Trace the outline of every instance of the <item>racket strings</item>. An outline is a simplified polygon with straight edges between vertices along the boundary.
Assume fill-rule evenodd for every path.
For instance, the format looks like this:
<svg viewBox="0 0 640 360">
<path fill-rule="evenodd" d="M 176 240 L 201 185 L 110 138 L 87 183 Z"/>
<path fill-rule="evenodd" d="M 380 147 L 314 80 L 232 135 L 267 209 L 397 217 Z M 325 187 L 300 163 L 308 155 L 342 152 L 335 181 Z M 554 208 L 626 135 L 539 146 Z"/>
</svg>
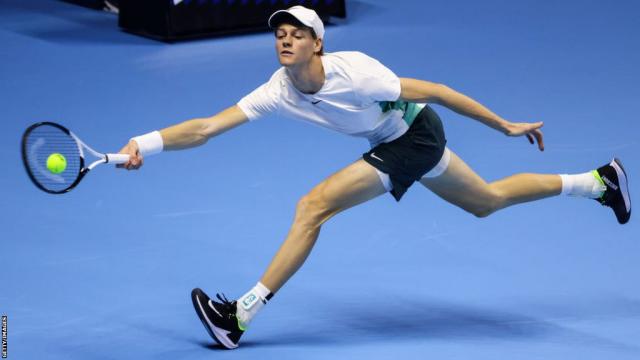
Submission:
<svg viewBox="0 0 640 360">
<path fill-rule="evenodd" d="M 48 191 L 55 192 L 62 192 L 68 189 L 77 180 L 83 166 L 83 162 L 79 148 L 77 143 L 73 137 L 61 129 L 51 125 L 43 124 L 34 128 L 27 134 L 23 140 L 23 156 L 25 156 L 25 163 L 32 179 L 40 186 Z M 58 173 L 51 171 L 47 166 L 47 161 L 51 155 L 56 153 L 64 156 L 66 163 L 66 167 Z"/>
</svg>

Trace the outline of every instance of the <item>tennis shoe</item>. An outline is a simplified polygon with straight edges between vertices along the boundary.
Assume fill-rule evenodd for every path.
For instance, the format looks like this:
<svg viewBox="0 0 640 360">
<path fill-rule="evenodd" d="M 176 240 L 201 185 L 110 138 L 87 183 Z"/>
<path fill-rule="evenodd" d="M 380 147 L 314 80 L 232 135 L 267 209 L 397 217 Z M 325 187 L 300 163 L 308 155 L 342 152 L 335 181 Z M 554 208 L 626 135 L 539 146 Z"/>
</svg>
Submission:
<svg viewBox="0 0 640 360">
<path fill-rule="evenodd" d="M 221 302 L 211 300 L 200 288 L 194 288 L 191 294 L 193 304 L 196 312 L 210 336 L 219 344 L 227 349 L 234 349 L 238 347 L 238 343 L 240 338 L 244 332 L 240 327 L 237 317 L 236 318 L 237 305 L 236 301 L 230 302 L 224 295 L 216 294 L 217 299 Z"/>
<path fill-rule="evenodd" d="M 629 221 L 631 212 L 631 202 L 629 192 L 627 175 L 619 159 L 614 158 L 610 163 L 601 167 L 594 171 L 594 176 L 607 188 L 600 197 L 595 199 L 603 205 L 612 208 L 619 223 L 624 224 Z"/>
</svg>

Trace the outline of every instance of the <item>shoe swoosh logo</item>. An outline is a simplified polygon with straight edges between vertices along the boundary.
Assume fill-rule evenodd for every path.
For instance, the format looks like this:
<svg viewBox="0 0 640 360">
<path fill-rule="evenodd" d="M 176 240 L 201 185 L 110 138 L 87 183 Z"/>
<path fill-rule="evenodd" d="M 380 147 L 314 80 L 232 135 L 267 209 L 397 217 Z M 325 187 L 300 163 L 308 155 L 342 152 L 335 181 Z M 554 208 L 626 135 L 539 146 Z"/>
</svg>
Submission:
<svg viewBox="0 0 640 360">
<path fill-rule="evenodd" d="M 205 316 L 206 319 L 206 313 L 201 303 L 200 298 L 200 297 L 196 295 L 196 299 L 198 303 L 198 305 L 201 311 Z M 211 304 L 211 300 L 209 300 L 209 307 L 213 309 L 218 315 L 218 316 L 222 317 L 222 316 Z M 212 325 L 214 324 L 209 323 Z M 207 320 L 208 322 L 208 319 Z"/>
<path fill-rule="evenodd" d="M 376 153 L 371 153 L 371 157 L 372 157 L 382 162 L 383 162 L 385 161 L 374 154 Z"/>
<path fill-rule="evenodd" d="M 213 310 L 216 314 L 222 318 L 223 317 L 217 310 L 213 305 L 211 300 L 209 300 L 208 304 L 211 309 L 213 309 Z"/>
</svg>

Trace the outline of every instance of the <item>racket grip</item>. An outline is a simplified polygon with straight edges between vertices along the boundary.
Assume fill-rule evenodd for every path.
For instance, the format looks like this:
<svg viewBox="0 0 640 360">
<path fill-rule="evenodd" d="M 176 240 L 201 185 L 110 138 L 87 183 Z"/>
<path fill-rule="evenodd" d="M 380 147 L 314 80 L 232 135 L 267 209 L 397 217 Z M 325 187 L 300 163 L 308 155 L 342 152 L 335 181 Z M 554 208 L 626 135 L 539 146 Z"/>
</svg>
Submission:
<svg viewBox="0 0 640 360">
<path fill-rule="evenodd" d="M 130 156 L 127 154 L 105 154 L 106 159 L 106 163 L 120 164 L 125 163 L 130 160 Z"/>
</svg>

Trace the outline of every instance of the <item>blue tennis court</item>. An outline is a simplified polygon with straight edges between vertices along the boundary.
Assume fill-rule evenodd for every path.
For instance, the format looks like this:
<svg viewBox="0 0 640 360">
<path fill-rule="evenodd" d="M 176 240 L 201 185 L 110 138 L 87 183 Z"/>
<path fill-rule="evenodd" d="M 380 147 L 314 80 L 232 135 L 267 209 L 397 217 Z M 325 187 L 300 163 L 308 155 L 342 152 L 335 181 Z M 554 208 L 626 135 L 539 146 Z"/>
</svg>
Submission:
<svg viewBox="0 0 640 360">
<path fill-rule="evenodd" d="M 273 34 L 268 32 L 166 44 L 118 31 L 117 16 L 57 1 L 0 0 L 1 117 L 0 156 L 5 169 L 0 177 L 2 229 L 0 248 L 0 314 L 7 316 L 7 359 L 326 359 L 387 358 L 463 359 L 640 359 L 640 228 L 636 219 L 621 227 L 610 210 L 593 201 L 560 196 L 503 210 L 481 220 L 447 203 L 416 183 L 399 203 L 386 194 L 327 221 L 308 261 L 254 320 L 237 350 L 227 352 L 213 343 L 193 310 L 189 293 L 195 287 L 237 298 L 257 282 L 289 230 L 298 199 L 325 178 L 370 150 L 368 142 L 295 121 L 270 116 L 233 130 L 198 148 L 148 157 L 138 173 L 100 166 L 69 194 L 52 196 L 39 190 L 28 180 L 19 154 L 23 129 L 38 121 L 54 121 L 65 125 L 98 151 L 117 152 L 130 137 L 223 110 L 269 79 L 279 65 L 273 49 Z M 637 108 L 640 97 L 640 4 L 634 1 L 605 2 L 588 0 L 555 2 L 490 0 L 400 1 L 347 0 L 347 21 L 327 28 L 324 51 L 358 50 L 375 57 L 399 75 L 440 82 L 473 97 L 509 121 L 544 121 L 546 151 L 540 152 L 523 138 L 510 138 L 437 105 L 451 148 L 485 179 L 492 181 L 518 172 L 579 174 L 620 157 L 629 175 L 631 196 L 640 194 L 640 125 Z"/>
</svg>

